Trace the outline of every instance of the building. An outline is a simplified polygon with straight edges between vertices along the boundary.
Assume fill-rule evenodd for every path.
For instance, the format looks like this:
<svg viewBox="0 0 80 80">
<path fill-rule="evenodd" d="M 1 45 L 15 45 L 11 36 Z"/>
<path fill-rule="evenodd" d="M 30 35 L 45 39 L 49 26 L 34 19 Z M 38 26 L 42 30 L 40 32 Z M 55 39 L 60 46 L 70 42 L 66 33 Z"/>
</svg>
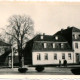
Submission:
<svg viewBox="0 0 80 80">
<path fill-rule="evenodd" d="M 11 44 L 8 44 L 2 41 L 0 41 L 0 66 L 3 66 L 8 65 L 9 60 L 8 56 L 11 52 Z"/>
<path fill-rule="evenodd" d="M 73 63 L 80 63 L 80 29 L 73 27 L 68 27 L 68 28 L 63 30 L 62 28 L 62 30 L 57 32 L 56 34 L 62 35 L 68 42 L 70 46 L 73 51 Z"/>
<path fill-rule="evenodd" d="M 42 34 L 44 35 L 38 35 L 33 38 L 33 39 L 28 42 L 27 42 L 26 46 L 24 50 L 24 56 L 25 56 L 24 58 L 25 64 L 31 64 L 35 66 L 38 65 L 58 65 L 60 60 L 62 65 L 65 59 L 66 60 L 68 64 L 75 64 L 80 63 L 80 30 L 74 27 L 69 27 L 66 29 L 62 29 L 53 35 L 48 35 Z"/>
</svg>

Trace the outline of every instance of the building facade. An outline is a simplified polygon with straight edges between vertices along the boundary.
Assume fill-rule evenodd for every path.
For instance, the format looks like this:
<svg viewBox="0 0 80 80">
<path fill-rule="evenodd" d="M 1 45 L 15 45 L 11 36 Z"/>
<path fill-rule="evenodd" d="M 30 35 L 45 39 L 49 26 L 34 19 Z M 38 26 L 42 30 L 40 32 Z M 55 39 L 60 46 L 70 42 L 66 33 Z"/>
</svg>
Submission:
<svg viewBox="0 0 80 80">
<path fill-rule="evenodd" d="M 25 61 L 30 61 L 32 65 L 58 65 L 60 60 L 62 65 L 65 59 L 66 60 L 68 64 L 75 64 L 80 63 L 80 30 L 74 27 L 69 27 L 66 29 L 62 29 L 53 35 L 48 35 L 42 34 L 44 35 L 38 35 L 33 38 L 33 39 L 28 42 L 27 42 L 26 46 L 24 50 L 24 56 L 28 56 L 28 58 L 25 58 Z"/>
<path fill-rule="evenodd" d="M 11 44 L 8 44 L 2 41 L 0 41 L 0 66 L 3 66 L 8 65 L 8 64 L 9 61 L 8 56 L 11 52 Z"/>
</svg>

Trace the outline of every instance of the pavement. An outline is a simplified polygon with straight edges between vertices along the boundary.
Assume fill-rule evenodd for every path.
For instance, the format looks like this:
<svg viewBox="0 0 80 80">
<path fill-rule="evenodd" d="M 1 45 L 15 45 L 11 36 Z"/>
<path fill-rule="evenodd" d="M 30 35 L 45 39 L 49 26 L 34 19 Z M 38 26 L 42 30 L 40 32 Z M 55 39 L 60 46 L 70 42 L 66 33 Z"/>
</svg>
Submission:
<svg viewBox="0 0 80 80">
<path fill-rule="evenodd" d="M 57 67 L 45 67 L 45 69 L 41 72 L 37 72 L 35 69 L 35 67 L 28 67 L 28 71 L 25 73 L 20 73 L 18 70 L 18 68 L 12 68 L 14 69 L 10 68 L 2 68 L 1 66 L 0 71 L 0 75 L 17 75 L 15 74 L 20 75 L 74 75 L 74 73 L 70 70 L 80 68 L 80 65 L 68 65 L 67 67 L 61 66 L 62 67 L 55 66 Z M 79 71 L 79 70 L 78 69 L 78 71 Z M 79 72 L 79 74 L 80 74 L 80 73 Z"/>
<path fill-rule="evenodd" d="M 33 68 L 28 68 L 28 71 L 26 73 L 22 73 L 18 72 L 18 68 L 9 69 L 11 68 L 0 69 L 0 75 L 12 75 L 13 74 L 14 75 L 19 74 L 17 75 L 22 75 L 29 74 L 27 75 L 31 74 L 29 75 L 36 75 L 34 74 L 38 75 L 42 75 L 51 74 L 49 75 L 57 74 L 58 75 L 59 74 L 72 75 L 71 71 L 70 70 L 70 69 L 65 68 L 59 69 L 61 68 L 55 68 L 49 67 L 45 68 L 45 70 L 41 72 L 38 72 L 34 69 L 36 68 L 31 67 Z"/>
</svg>

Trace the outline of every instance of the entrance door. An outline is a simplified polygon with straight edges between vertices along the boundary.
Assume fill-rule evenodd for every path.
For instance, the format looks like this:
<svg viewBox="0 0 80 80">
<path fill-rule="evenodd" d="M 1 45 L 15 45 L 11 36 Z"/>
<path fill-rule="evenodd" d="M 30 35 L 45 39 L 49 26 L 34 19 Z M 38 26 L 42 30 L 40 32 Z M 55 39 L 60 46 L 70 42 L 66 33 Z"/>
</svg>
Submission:
<svg viewBox="0 0 80 80">
<path fill-rule="evenodd" d="M 76 63 L 79 63 L 79 53 L 76 53 Z"/>
</svg>

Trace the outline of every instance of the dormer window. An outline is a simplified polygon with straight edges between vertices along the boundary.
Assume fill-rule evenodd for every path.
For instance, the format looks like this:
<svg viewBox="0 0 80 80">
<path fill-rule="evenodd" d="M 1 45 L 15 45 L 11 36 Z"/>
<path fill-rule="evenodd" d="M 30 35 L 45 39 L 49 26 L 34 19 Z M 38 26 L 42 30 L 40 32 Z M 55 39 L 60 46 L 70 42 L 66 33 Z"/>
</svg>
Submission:
<svg viewBox="0 0 80 80">
<path fill-rule="evenodd" d="M 44 44 L 44 48 L 47 48 L 47 44 L 45 42 Z"/>
<path fill-rule="evenodd" d="M 55 39 L 58 40 L 58 36 L 56 36 Z"/>
<path fill-rule="evenodd" d="M 73 35 L 73 39 L 75 37 L 74 33 Z"/>
<path fill-rule="evenodd" d="M 75 35 L 75 39 L 77 39 L 77 35 Z"/>
<path fill-rule="evenodd" d="M 78 35 L 79 37 L 80 39 L 80 34 Z"/>
<path fill-rule="evenodd" d="M 76 33 L 72 35 L 73 39 L 79 39 L 80 37 L 80 33 Z"/>
<path fill-rule="evenodd" d="M 41 39 L 43 39 L 43 35 L 41 35 Z"/>
<path fill-rule="evenodd" d="M 61 42 L 61 48 L 65 47 L 64 46 L 63 42 L 62 44 Z"/>
<path fill-rule="evenodd" d="M 79 37 L 79 35 L 78 34 L 74 34 L 71 36 L 75 39 L 78 39 Z"/>
<path fill-rule="evenodd" d="M 53 43 L 53 48 L 55 48 L 55 43 Z"/>
<path fill-rule="evenodd" d="M 78 43 L 75 43 L 75 48 L 79 49 L 78 48 Z"/>
</svg>

